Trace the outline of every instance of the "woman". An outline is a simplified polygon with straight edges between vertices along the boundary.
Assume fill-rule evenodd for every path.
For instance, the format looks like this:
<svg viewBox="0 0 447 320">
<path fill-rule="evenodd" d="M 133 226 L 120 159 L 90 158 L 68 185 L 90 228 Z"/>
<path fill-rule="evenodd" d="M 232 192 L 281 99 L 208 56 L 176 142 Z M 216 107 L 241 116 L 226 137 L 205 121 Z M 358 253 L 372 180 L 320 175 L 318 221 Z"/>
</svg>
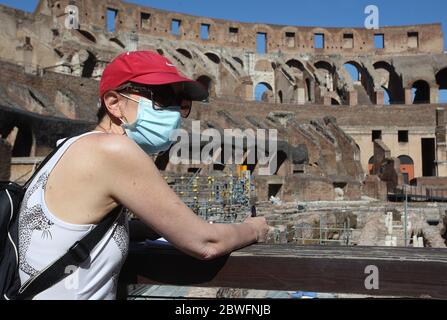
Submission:
<svg viewBox="0 0 447 320">
<path fill-rule="evenodd" d="M 209 260 L 255 242 L 265 241 L 268 229 L 264 218 L 248 218 L 241 224 L 208 224 L 192 212 L 176 195 L 161 176 L 152 160 L 148 155 L 166 150 L 170 147 L 169 135 L 172 131 L 180 126 L 181 117 L 188 117 L 192 100 L 204 100 L 208 94 L 199 83 L 181 76 L 169 60 L 151 51 L 138 51 L 121 54 L 104 69 L 100 85 L 101 107 L 98 112 L 99 122 L 94 130 L 68 140 L 42 169 L 30 185 L 21 206 L 19 222 L 19 254 L 20 276 L 22 283 L 62 255 L 77 241 L 87 233 L 112 210 L 120 205 L 130 210 L 148 226 L 179 249 L 199 259 Z M 89 260 L 64 280 L 37 295 L 34 299 L 114 299 L 116 294 L 116 283 L 119 272 L 128 252 L 128 228 L 124 210 L 113 226 L 91 253 Z"/>
</svg>

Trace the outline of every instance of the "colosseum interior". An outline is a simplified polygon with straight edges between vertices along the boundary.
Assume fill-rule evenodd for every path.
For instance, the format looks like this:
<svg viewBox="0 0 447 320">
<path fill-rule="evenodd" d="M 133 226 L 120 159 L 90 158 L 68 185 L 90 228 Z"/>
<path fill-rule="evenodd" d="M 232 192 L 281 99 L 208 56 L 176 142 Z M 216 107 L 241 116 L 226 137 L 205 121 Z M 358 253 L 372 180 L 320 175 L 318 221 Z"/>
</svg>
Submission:
<svg viewBox="0 0 447 320">
<path fill-rule="evenodd" d="M 0 60 L 0 178 L 23 182 L 37 164 L 54 146 L 58 139 L 91 129 L 96 120 L 98 81 L 107 63 L 121 52 L 137 50 L 154 50 L 175 63 L 183 74 L 202 83 L 210 93 L 209 100 L 195 103 L 189 119 L 182 124 L 190 131 L 194 120 L 200 120 L 201 129 L 276 129 L 278 133 L 277 169 L 270 175 L 260 175 L 258 164 L 241 165 L 250 173 L 249 200 L 276 230 L 274 242 L 325 243 L 334 242 L 347 244 L 378 245 L 446 246 L 447 155 L 446 142 L 446 103 L 440 103 L 439 98 L 447 89 L 447 55 L 444 49 L 444 37 L 440 23 L 386 27 L 380 29 L 303 27 L 236 22 L 170 12 L 136 5 L 117 0 L 98 1 L 88 0 L 40 0 L 35 12 L 29 13 L 0 5 Z M 240 174 L 241 166 L 229 164 L 218 154 L 219 162 L 209 165 L 172 165 L 164 154 L 154 160 L 174 188 L 186 188 L 183 182 L 197 181 L 193 187 L 213 196 L 208 184 Z M 409 200 L 406 213 L 410 223 L 403 228 L 404 203 L 401 196 L 405 192 Z M 67 28 L 66 23 L 73 13 L 79 18 L 79 28 Z M 193 197 L 200 212 L 202 205 Z"/>
</svg>

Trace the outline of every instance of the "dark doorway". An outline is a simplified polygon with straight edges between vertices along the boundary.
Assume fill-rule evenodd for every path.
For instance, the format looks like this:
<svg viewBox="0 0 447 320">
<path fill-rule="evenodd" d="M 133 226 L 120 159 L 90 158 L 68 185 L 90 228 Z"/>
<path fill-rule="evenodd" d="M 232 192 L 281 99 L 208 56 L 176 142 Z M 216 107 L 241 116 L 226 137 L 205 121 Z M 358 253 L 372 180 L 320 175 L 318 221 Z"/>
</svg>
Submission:
<svg viewBox="0 0 447 320">
<path fill-rule="evenodd" d="M 421 140 L 422 152 L 422 172 L 423 176 L 435 176 L 436 174 L 434 160 L 435 162 L 435 139 L 433 138 L 422 138 Z"/>
<path fill-rule="evenodd" d="M 414 104 L 423 103 L 430 103 L 430 89 L 429 84 L 425 81 L 421 80 L 417 80 L 413 85 L 412 88 L 413 102 Z"/>
<path fill-rule="evenodd" d="M 271 196 L 277 197 L 280 196 L 280 191 L 282 187 L 282 184 L 268 184 L 268 198 L 270 199 Z"/>
<path fill-rule="evenodd" d="M 198 83 L 199 82 L 205 87 L 209 94 L 210 95 L 214 95 L 214 93 L 212 89 L 213 84 L 212 83 L 212 79 L 209 77 L 205 75 L 203 75 L 197 78 Z"/>
<path fill-rule="evenodd" d="M 277 167 L 275 172 L 274 175 L 286 176 L 288 172 L 287 171 L 287 165 L 285 162 L 287 159 L 287 155 L 283 150 L 282 152 L 281 150 L 277 152 Z"/>
<path fill-rule="evenodd" d="M 82 75 L 82 77 L 86 77 L 88 78 L 92 77 L 93 73 L 97 63 L 97 60 L 95 56 L 90 52 L 88 52 L 88 57 L 83 64 Z"/>
<path fill-rule="evenodd" d="M 12 153 L 12 157 L 28 157 L 31 155 L 31 151 L 33 142 L 33 135 L 31 130 L 28 126 L 24 125 L 19 127 L 16 138 L 13 148 Z"/>
</svg>

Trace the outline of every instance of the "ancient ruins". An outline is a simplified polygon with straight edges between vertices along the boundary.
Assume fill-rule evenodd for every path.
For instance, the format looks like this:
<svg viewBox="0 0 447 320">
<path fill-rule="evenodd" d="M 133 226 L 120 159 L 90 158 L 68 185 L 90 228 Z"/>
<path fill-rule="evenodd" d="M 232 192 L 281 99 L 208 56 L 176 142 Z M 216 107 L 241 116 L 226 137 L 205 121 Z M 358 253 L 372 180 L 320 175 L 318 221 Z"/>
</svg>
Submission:
<svg viewBox="0 0 447 320">
<path fill-rule="evenodd" d="M 190 118 L 182 124 L 190 131 L 194 120 L 200 120 L 201 129 L 276 129 L 278 133 L 277 169 L 270 175 L 260 175 L 258 165 L 245 162 L 241 165 L 227 164 L 222 153 L 214 156 L 219 160 L 215 164 L 173 165 L 165 153 L 154 160 L 173 186 L 182 179 L 202 179 L 194 189 L 200 194 L 200 185 L 210 184 L 207 191 L 192 198 L 200 208 L 200 197 L 218 202 L 211 185 L 249 170 L 251 185 L 247 188 L 256 192 L 249 203 L 258 206 L 258 214 L 265 214 L 277 231 L 272 242 L 322 243 L 446 247 L 446 214 L 447 186 L 446 103 L 438 103 L 441 90 L 447 90 L 447 57 L 441 24 L 383 27 L 379 29 L 306 27 L 245 23 L 189 15 L 143 7 L 117 0 L 100 1 L 86 0 L 40 0 L 35 12 L 29 13 L 0 5 L 0 179 L 23 181 L 60 138 L 91 129 L 96 120 L 99 80 L 106 64 L 121 52 L 136 50 L 153 50 L 167 57 L 187 76 L 203 83 L 211 93 L 208 101 L 195 103 Z M 403 198 L 406 193 L 409 197 L 405 219 Z M 223 199 L 218 205 L 228 205 Z"/>
</svg>

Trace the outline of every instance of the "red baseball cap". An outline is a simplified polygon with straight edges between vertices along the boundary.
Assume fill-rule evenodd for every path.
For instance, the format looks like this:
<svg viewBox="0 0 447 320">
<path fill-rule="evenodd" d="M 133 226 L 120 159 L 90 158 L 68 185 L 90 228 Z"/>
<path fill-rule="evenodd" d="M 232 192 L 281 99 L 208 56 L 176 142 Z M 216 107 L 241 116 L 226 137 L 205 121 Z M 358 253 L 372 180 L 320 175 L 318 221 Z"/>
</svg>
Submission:
<svg viewBox="0 0 447 320">
<path fill-rule="evenodd" d="M 160 85 L 174 83 L 183 83 L 183 92 L 192 100 L 200 101 L 204 100 L 208 97 L 208 93 L 205 87 L 199 82 L 187 78 L 180 74 L 174 65 L 165 57 L 157 53 L 150 51 L 133 51 L 121 54 L 110 63 L 106 67 L 102 75 L 100 83 L 100 94 L 101 100 L 107 91 L 114 90 L 125 83 L 130 82 L 146 85 Z"/>
</svg>

